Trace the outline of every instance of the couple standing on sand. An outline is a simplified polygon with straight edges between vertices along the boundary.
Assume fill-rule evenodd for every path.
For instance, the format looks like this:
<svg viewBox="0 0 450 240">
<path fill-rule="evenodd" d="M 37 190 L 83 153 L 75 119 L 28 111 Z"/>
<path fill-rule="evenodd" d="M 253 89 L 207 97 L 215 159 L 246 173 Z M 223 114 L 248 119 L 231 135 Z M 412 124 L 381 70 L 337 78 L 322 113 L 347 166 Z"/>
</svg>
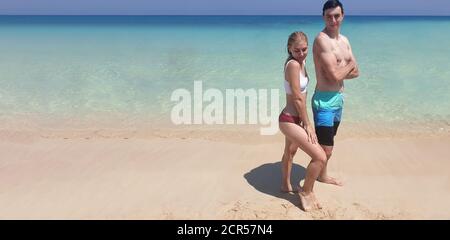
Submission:
<svg viewBox="0 0 450 240">
<path fill-rule="evenodd" d="M 282 182 L 281 191 L 286 192 L 294 192 L 290 180 L 293 158 L 298 148 L 302 150 L 312 158 L 306 170 L 305 180 L 303 186 L 298 186 L 298 192 L 303 210 L 308 211 L 322 208 L 314 194 L 313 187 L 316 180 L 325 183 L 342 186 L 342 182 L 328 175 L 327 170 L 327 164 L 332 154 L 334 143 L 334 138 L 341 120 L 343 101 L 342 93 L 344 88 L 343 80 L 358 77 L 359 73 L 357 64 L 352 52 L 350 44 L 347 38 L 340 34 L 340 27 L 344 17 L 344 10 L 342 4 L 337 0 L 328 0 L 323 7 L 323 18 L 325 22 L 325 27 L 315 38 L 313 46 L 313 55 L 317 82 L 312 100 L 312 107 L 314 118 L 314 128 L 311 124 L 307 114 L 306 105 L 307 84 L 309 80 L 305 65 L 308 49 L 308 43 L 307 36 L 302 32 L 294 32 L 289 37 L 287 47 L 289 56 L 285 64 L 285 78 L 284 85 L 286 92 L 286 105 L 279 117 L 279 128 L 285 136 L 285 147 L 282 159 Z"/>
</svg>

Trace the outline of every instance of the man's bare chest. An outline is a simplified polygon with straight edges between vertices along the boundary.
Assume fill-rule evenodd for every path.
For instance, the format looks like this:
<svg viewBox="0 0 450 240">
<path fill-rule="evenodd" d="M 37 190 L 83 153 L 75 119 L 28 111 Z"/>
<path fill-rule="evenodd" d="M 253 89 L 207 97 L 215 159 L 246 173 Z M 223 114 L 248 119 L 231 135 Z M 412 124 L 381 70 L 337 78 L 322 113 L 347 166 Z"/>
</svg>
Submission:
<svg viewBox="0 0 450 240">
<path fill-rule="evenodd" d="M 346 62 L 350 61 L 351 57 L 349 49 L 347 45 L 344 41 L 340 40 L 336 41 L 332 41 L 331 43 L 332 49 L 332 51 L 335 56 L 339 65 L 342 61 Z"/>
</svg>

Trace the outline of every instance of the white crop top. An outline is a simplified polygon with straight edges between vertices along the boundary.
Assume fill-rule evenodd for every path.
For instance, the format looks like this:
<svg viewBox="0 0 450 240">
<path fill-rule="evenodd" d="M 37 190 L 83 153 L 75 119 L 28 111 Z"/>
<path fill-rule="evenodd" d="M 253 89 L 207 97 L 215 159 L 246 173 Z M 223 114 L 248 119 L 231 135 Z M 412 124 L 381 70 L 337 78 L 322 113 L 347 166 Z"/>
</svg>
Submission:
<svg viewBox="0 0 450 240">
<path fill-rule="evenodd" d="M 308 78 L 302 74 L 301 70 L 299 73 L 299 81 L 300 89 L 301 93 L 305 93 L 307 90 Z M 284 86 L 286 93 L 290 95 L 292 92 L 289 82 L 286 80 L 284 80 Z M 293 59 L 287 62 L 285 66 L 285 70 L 290 61 L 293 61 Z"/>
</svg>

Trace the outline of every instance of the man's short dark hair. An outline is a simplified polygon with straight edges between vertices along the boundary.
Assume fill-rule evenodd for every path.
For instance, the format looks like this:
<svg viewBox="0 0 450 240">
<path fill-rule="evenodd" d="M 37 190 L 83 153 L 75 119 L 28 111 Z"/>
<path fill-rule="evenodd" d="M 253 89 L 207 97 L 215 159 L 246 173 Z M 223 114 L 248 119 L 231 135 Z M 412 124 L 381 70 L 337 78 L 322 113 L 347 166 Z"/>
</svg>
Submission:
<svg viewBox="0 0 450 240">
<path fill-rule="evenodd" d="M 326 10 L 329 9 L 337 7 L 340 7 L 341 9 L 341 13 L 344 14 L 344 11 L 342 3 L 338 0 L 328 0 L 323 6 L 323 13 L 322 15 L 324 16 Z"/>
</svg>

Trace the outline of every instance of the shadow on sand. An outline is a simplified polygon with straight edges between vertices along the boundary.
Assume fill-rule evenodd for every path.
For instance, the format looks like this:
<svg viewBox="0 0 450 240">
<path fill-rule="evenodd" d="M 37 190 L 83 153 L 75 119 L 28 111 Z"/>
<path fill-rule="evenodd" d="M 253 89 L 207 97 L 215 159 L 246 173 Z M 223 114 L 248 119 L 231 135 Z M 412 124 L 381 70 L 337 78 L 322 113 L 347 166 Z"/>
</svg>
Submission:
<svg viewBox="0 0 450 240">
<path fill-rule="evenodd" d="M 298 206 L 300 202 L 297 193 L 285 193 L 280 191 L 281 183 L 281 162 L 276 162 L 274 163 L 270 163 L 264 164 L 249 171 L 248 173 L 244 174 L 244 177 L 250 185 L 260 192 L 276 197 L 290 201 L 293 204 Z M 294 189 L 296 189 L 301 180 L 305 179 L 306 169 L 298 164 L 293 163 L 292 167 L 291 178 L 291 183 Z"/>
</svg>

